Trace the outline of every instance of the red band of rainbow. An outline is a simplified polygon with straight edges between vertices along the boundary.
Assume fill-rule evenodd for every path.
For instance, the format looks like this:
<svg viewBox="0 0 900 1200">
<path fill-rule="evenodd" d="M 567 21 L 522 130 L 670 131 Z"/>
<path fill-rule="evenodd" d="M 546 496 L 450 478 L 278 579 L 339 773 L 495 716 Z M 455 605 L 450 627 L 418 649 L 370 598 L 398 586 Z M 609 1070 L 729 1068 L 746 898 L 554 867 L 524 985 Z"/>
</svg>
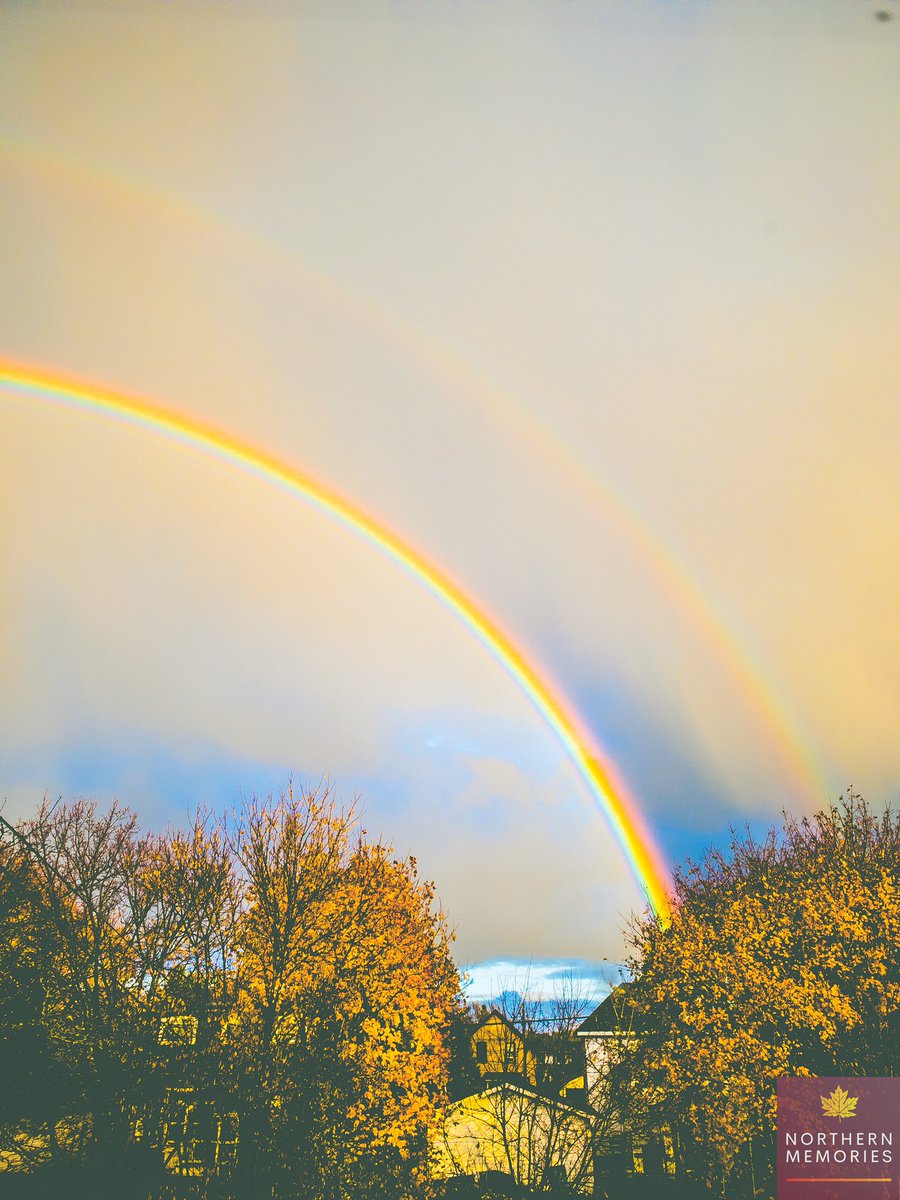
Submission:
<svg viewBox="0 0 900 1200">
<path fill-rule="evenodd" d="M 335 518 L 373 544 L 408 571 L 462 621 L 477 636 L 532 702 L 557 736 L 606 819 L 649 905 L 664 923 L 668 920 L 667 874 L 662 857 L 642 817 L 637 804 L 613 766 L 565 702 L 508 635 L 446 575 L 420 553 L 375 519 L 313 478 L 227 432 L 146 401 L 88 383 L 61 377 L 0 359 L 0 385 L 8 391 L 41 398 L 98 415 L 106 415 L 158 433 L 214 455 L 281 486 Z"/>
</svg>

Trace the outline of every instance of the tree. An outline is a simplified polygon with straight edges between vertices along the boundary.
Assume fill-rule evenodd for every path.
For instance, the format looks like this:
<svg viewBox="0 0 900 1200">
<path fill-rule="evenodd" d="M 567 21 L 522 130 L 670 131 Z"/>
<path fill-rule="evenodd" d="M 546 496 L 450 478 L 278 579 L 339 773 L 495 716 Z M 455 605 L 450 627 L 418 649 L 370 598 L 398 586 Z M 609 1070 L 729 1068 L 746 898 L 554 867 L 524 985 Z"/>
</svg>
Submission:
<svg viewBox="0 0 900 1200">
<path fill-rule="evenodd" d="M 222 821 L 200 809 L 186 832 L 176 831 L 144 840 L 128 874 L 129 908 L 134 917 L 135 973 L 130 985 L 142 1004 L 143 1025 L 138 1053 L 132 1054 L 130 1102 L 126 1109 L 133 1128 L 140 1127 L 142 1145 L 156 1148 L 169 1169 L 192 1170 L 215 1165 L 223 1118 L 228 1124 L 222 1082 L 225 1037 L 234 1008 L 236 994 L 235 949 L 242 904 L 242 890 Z"/>
<path fill-rule="evenodd" d="M 55 1120 L 73 1089 L 72 1071 L 55 1054 L 42 1019 L 46 992 L 39 947 L 54 935 L 40 901 L 39 884 L 28 855 L 20 843 L 4 826 L 0 838 L 0 1156 L 6 1161 L 38 1162 L 47 1155 L 44 1145 L 36 1145 L 29 1134 Z"/>
<path fill-rule="evenodd" d="M 15 828 L 4 824 L 2 892 L 18 901 L 0 906 L 0 943 L 12 951 L 10 976 L 24 1005 L 18 1028 L 28 1031 L 35 1059 L 31 1065 L 32 1095 L 24 1131 L 11 1112 L 3 1128 L 19 1160 L 24 1145 L 36 1164 L 48 1158 L 61 1166 L 89 1157 L 94 1172 L 115 1179 L 121 1195 L 127 1192 L 123 1174 L 138 1120 L 150 1145 L 176 1065 L 159 1049 L 162 1022 L 190 1011 L 205 1013 L 197 998 L 213 977 L 224 977 L 227 958 L 216 938 L 226 925 L 220 914 L 235 905 L 227 861 L 206 816 L 198 815 L 189 832 L 141 838 L 134 815 L 116 804 L 101 813 L 93 802 L 78 800 L 70 804 L 43 804 L 36 817 Z M 217 1038 L 219 1025 L 213 1016 L 202 1026 L 209 1044 L 210 1024 Z M 195 1077 L 202 1078 L 201 1055 L 193 1053 Z M 3 1013 L 9 1032 L 12 1014 Z"/>
<path fill-rule="evenodd" d="M 761 841 L 733 831 L 728 852 L 710 851 L 701 864 L 691 864 L 676 874 L 671 924 L 649 915 L 634 922 L 631 999 L 640 1035 L 624 1069 L 629 1074 L 630 1120 L 673 1130 L 684 1163 L 723 1194 L 748 1197 L 767 1184 L 774 1157 L 775 1086 L 778 1075 L 885 1075 L 900 1072 L 900 819 L 888 809 L 880 818 L 852 791 L 846 799 L 809 819 L 786 818 L 781 833 L 773 829 Z"/>
<path fill-rule="evenodd" d="M 30 1060 L 32 1085 L 0 1108 L 0 1148 L 21 1169 L 50 1162 L 79 1166 L 90 1194 L 147 1195 L 147 1169 L 219 1174 L 221 1187 L 241 1196 L 285 1195 L 341 1200 L 361 1196 L 391 1200 L 423 1193 L 428 1136 L 446 1091 L 448 1026 L 460 1008 L 458 975 L 449 956 L 449 934 L 430 885 L 419 880 L 415 864 L 357 832 L 353 811 L 341 809 L 326 789 L 299 795 L 290 787 L 278 800 L 249 800 L 230 821 L 200 812 L 188 830 L 141 836 L 134 815 L 115 804 L 104 813 L 88 801 L 48 805 L 17 828 L 4 824 L 0 848 L 0 1034 L 6 1062 Z M 226 1141 L 237 1146 L 236 1172 L 221 1152 Z"/>
<path fill-rule="evenodd" d="M 132 857 L 136 819 L 114 804 L 105 815 L 83 800 L 68 806 L 43 804 L 37 816 L 20 828 L 17 847 L 26 853 L 33 882 L 32 900 L 37 916 L 31 926 L 30 954 L 40 981 L 42 1030 L 56 1060 L 66 1062 L 92 1122 L 94 1141 L 107 1147 L 125 1144 L 124 1113 L 121 1101 L 127 1078 L 125 1043 L 131 1040 L 134 1023 L 134 991 L 127 985 L 133 974 L 132 937 L 123 913 L 126 899 L 126 873 Z M 55 1127 L 65 1111 L 52 1111 L 52 1102 L 47 1115 L 50 1151 L 56 1153 Z"/>
<path fill-rule="evenodd" d="M 389 848 L 353 834 L 353 812 L 340 809 L 326 790 L 297 796 L 290 788 L 276 803 L 251 802 L 239 817 L 231 841 L 246 886 L 246 905 L 237 940 L 237 984 L 232 1063 L 233 1094 L 241 1116 L 241 1188 L 254 1196 L 263 1180 L 299 1197 L 400 1196 L 423 1178 L 428 1136 L 446 1089 L 447 1063 L 446 1030 L 459 1004 L 459 977 L 449 957 L 449 936 L 443 915 L 435 910 L 433 887 L 419 880 L 414 859 L 397 859 Z"/>
</svg>

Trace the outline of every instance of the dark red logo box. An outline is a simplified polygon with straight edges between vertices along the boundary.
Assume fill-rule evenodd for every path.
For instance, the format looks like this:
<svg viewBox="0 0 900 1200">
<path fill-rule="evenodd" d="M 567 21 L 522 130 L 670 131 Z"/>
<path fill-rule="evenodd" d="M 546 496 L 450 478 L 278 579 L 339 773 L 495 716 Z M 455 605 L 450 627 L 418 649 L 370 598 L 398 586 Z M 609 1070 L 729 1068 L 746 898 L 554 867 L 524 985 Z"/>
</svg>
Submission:
<svg viewBox="0 0 900 1200">
<path fill-rule="evenodd" d="M 900 1200 L 900 1078 L 787 1077 L 777 1080 L 778 1125 L 777 1152 L 777 1200 Z"/>
</svg>

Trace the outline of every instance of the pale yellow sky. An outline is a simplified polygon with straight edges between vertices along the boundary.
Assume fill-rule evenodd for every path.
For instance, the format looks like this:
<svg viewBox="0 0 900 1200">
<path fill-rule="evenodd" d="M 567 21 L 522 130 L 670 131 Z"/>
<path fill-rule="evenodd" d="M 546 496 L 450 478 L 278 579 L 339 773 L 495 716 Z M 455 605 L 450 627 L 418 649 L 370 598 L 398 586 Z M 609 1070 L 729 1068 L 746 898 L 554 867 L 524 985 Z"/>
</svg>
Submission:
<svg viewBox="0 0 900 1200">
<path fill-rule="evenodd" d="M 897 514 L 900 20 L 877 22 L 866 3 L 610 2 L 598 4 L 0 4 L 0 356 L 105 383 L 212 420 L 310 472 L 385 521 L 459 581 L 547 669 L 622 770 L 668 855 L 681 857 L 745 818 L 764 821 L 810 803 L 788 771 L 777 738 L 793 738 L 833 798 L 851 782 L 878 804 L 898 796 Z M 458 927 L 462 956 L 615 956 L 636 891 L 611 837 L 546 726 L 478 643 L 409 578 L 321 516 L 231 469 L 135 432 L 0 392 L 1 606 L 0 793 L 20 813 L 47 791 L 122 797 L 156 821 L 181 818 L 191 798 L 228 802 L 241 789 L 273 787 L 289 768 L 364 795 L 370 820 L 433 875 Z M 766 695 L 763 714 L 749 699 L 741 655 Z"/>
</svg>

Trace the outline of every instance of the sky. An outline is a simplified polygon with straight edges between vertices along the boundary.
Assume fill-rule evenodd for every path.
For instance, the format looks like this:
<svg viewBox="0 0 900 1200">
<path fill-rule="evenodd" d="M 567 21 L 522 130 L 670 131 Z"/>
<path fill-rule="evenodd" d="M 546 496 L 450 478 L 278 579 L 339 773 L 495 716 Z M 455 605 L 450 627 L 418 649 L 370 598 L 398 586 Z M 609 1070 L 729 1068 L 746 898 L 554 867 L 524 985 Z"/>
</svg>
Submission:
<svg viewBox="0 0 900 1200">
<path fill-rule="evenodd" d="M 138 396 L 223 430 L 315 478 L 410 544 L 488 615 L 603 752 L 670 866 L 727 839 L 729 824 L 757 829 L 836 800 L 851 784 L 876 806 L 898 801 L 897 489 L 900 263 L 900 8 L 857 0 L 613 0 L 506 3 L 96 3 L 0 3 L 0 361 Z M 456 928 L 458 961 L 478 966 L 476 985 L 524 962 L 543 981 L 569 959 L 591 979 L 625 956 L 627 919 L 645 900 L 607 820 L 545 717 L 479 640 L 407 570 L 327 514 L 229 463 L 151 432 L 0 384 L 0 795 L 7 817 L 28 816 L 44 796 L 119 798 L 152 829 L 183 822 L 198 802 L 221 808 L 296 780 L 359 802 L 367 831 L 416 856 Z"/>
</svg>

